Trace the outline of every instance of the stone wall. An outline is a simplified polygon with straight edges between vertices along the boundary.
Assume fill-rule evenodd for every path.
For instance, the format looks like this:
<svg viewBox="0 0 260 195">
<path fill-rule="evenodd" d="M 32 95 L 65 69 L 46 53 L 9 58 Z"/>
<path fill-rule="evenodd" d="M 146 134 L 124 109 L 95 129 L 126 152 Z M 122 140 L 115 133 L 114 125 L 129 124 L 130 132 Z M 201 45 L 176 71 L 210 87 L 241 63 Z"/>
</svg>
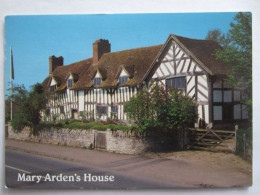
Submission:
<svg viewBox="0 0 260 195">
<path fill-rule="evenodd" d="M 41 130 L 37 136 L 32 135 L 29 128 L 25 128 L 20 132 L 15 132 L 12 130 L 10 125 L 8 125 L 8 133 L 7 131 L 8 138 L 17 140 L 26 141 L 45 143 L 61 145 L 66 146 L 77 147 L 81 148 L 84 147 L 88 148 L 90 145 L 97 149 L 105 150 L 111 152 L 129 154 L 137 154 L 149 151 L 159 151 L 167 149 L 173 149 L 172 146 L 179 149 L 184 149 L 187 143 L 182 144 L 178 143 L 171 138 L 158 139 L 148 140 L 143 139 L 135 136 L 135 134 L 129 131 L 128 132 L 117 130 L 113 130 L 107 129 L 106 131 L 90 130 L 81 130 L 59 129 L 53 129 L 55 128 Z M 185 142 L 187 141 L 187 136 L 185 133 L 184 137 Z M 169 144 L 165 147 L 162 143 L 164 142 Z M 175 145 L 179 145 L 179 147 L 173 146 Z M 181 142 L 183 139 L 179 138 Z"/>
<path fill-rule="evenodd" d="M 115 131 L 108 130 L 104 131 L 90 130 L 80 130 L 58 129 L 45 129 L 39 132 L 37 136 L 32 135 L 29 128 L 25 128 L 20 132 L 15 132 L 12 130 L 10 125 L 8 125 L 8 138 L 17 140 L 26 141 L 45 143 L 61 145 L 68 146 L 76 147 L 80 147 L 80 148 L 84 147 L 88 148 L 92 143 L 92 146 L 96 146 L 97 139 L 96 135 L 100 133 L 105 134 L 104 139 L 105 137 L 106 147 L 104 148 L 96 148 L 99 149 L 103 149 L 111 152 L 129 154 L 136 154 L 144 152 L 149 148 L 149 144 L 144 140 L 140 138 L 135 137 L 131 132 L 125 132 L 117 130 Z"/>
<path fill-rule="evenodd" d="M 108 130 L 106 131 L 107 151 L 118 153 L 135 154 L 146 152 L 150 147 L 148 142 L 143 139 L 139 138 L 138 138 L 132 133 L 128 131 L 129 132 L 120 131 L 118 130 L 114 131 Z"/>
</svg>

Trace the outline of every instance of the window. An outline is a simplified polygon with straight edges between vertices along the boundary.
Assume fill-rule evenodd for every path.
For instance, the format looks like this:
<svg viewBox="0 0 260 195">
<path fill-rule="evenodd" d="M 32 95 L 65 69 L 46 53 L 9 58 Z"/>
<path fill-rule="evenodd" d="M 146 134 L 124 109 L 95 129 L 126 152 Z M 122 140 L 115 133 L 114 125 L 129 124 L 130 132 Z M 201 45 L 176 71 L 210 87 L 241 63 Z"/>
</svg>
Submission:
<svg viewBox="0 0 260 195">
<path fill-rule="evenodd" d="M 239 104 L 236 105 L 235 104 L 233 110 L 234 108 L 234 118 L 235 120 L 240 119 L 241 119 L 241 105 Z"/>
<path fill-rule="evenodd" d="M 111 106 L 111 112 L 113 113 L 117 113 L 117 106 Z"/>
<path fill-rule="evenodd" d="M 185 91 L 186 89 L 186 81 L 185 77 L 174 77 L 176 78 L 167 79 L 166 82 L 166 89 L 170 88 L 171 87 L 179 89 Z"/>
<path fill-rule="evenodd" d="M 240 101 L 240 91 L 234 91 L 234 101 Z"/>
<path fill-rule="evenodd" d="M 232 102 L 232 91 L 230 90 L 225 90 L 224 93 L 224 102 Z"/>
<path fill-rule="evenodd" d="M 120 87 L 121 86 L 125 84 L 127 82 L 128 78 L 128 76 L 120 76 L 118 80 L 119 82 Z"/>
<path fill-rule="evenodd" d="M 94 87 L 96 87 L 100 85 L 102 80 L 101 78 L 94 78 Z"/>
<path fill-rule="evenodd" d="M 50 87 L 50 92 L 54 92 L 56 90 L 57 86 L 58 85 L 53 85 L 51 86 Z"/>
<path fill-rule="evenodd" d="M 248 119 L 248 113 L 246 109 L 246 105 L 242 105 L 242 119 Z"/>
<path fill-rule="evenodd" d="M 60 106 L 60 113 L 63 114 L 64 114 L 64 106 Z"/>
<path fill-rule="evenodd" d="M 97 108 L 97 114 L 103 115 L 107 115 L 107 106 L 99 106 L 95 107 Z"/>
<path fill-rule="evenodd" d="M 220 90 L 214 90 L 213 93 L 213 102 L 222 102 L 222 91 Z"/>
<path fill-rule="evenodd" d="M 213 108 L 214 120 L 222 120 L 222 106 L 214 106 Z"/>
<path fill-rule="evenodd" d="M 80 111 L 79 114 L 82 118 L 84 116 L 84 112 L 82 111 Z"/>
<path fill-rule="evenodd" d="M 68 88 L 71 88 L 73 85 L 73 80 L 71 79 L 69 79 L 67 84 Z"/>
</svg>

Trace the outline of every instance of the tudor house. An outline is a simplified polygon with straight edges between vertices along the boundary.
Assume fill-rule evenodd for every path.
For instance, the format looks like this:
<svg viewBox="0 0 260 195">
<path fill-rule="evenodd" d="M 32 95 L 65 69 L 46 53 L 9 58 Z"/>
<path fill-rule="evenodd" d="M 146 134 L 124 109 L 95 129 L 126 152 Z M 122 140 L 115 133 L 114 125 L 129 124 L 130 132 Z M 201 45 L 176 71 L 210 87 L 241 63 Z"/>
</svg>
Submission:
<svg viewBox="0 0 260 195">
<path fill-rule="evenodd" d="M 48 104 L 48 110 L 43 115 L 44 120 L 52 120 L 55 115 L 58 119 L 75 118 L 100 119 L 104 120 L 108 117 L 116 117 L 120 120 L 125 121 L 127 117 L 123 110 L 123 104 L 136 94 L 138 90 L 151 81 L 159 82 L 167 88 L 172 87 L 182 89 L 184 94 L 191 97 L 197 102 L 198 122 L 203 121 L 210 126 L 218 124 L 228 124 L 243 121 L 248 117 L 243 105 L 240 103 L 245 97 L 241 91 L 233 89 L 223 80 L 230 70 L 230 67 L 217 60 L 214 55 L 215 51 L 221 47 L 216 42 L 211 40 L 201 40 L 191 39 L 171 34 L 163 45 L 159 45 L 155 46 L 112 52 L 110 44 L 107 40 L 100 39 L 93 43 L 93 57 L 88 59 L 64 66 L 62 57 L 51 56 L 49 59 L 49 76 L 44 80 L 43 85 L 45 89 L 55 94 L 55 98 L 51 99 Z"/>
</svg>

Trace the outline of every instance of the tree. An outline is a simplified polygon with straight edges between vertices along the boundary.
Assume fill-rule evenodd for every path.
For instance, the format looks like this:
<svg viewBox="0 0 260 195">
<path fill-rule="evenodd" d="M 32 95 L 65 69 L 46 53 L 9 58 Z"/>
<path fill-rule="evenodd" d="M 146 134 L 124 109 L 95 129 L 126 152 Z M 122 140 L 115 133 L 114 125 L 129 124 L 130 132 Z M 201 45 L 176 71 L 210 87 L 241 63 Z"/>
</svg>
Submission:
<svg viewBox="0 0 260 195">
<path fill-rule="evenodd" d="M 176 89 L 171 88 L 167 90 L 162 86 L 156 84 L 150 89 L 143 89 L 138 92 L 136 96 L 131 98 L 129 102 L 125 103 L 124 110 L 127 114 L 129 119 L 134 121 L 138 131 L 138 133 L 144 137 L 159 137 L 166 136 L 173 137 L 177 134 L 179 130 L 182 131 L 188 128 L 191 124 L 193 125 L 196 120 L 197 116 L 196 111 L 196 103 L 189 97 L 183 95 L 183 91 Z"/>
<path fill-rule="evenodd" d="M 27 91 L 23 85 L 18 85 L 13 88 L 13 95 L 8 97 L 11 99 L 12 97 L 13 103 L 17 105 L 19 109 L 18 110 L 14 115 L 13 119 L 11 122 L 13 129 L 17 130 L 21 130 L 26 126 L 30 127 L 32 131 L 33 134 L 36 134 L 38 129 L 41 118 L 40 111 L 44 110 L 46 107 L 48 99 L 49 96 L 47 92 L 45 92 L 42 85 L 38 83 L 32 86 L 31 85 L 31 90 Z"/>
<path fill-rule="evenodd" d="M 234 18 L 235 22 L 230 23 L 231 28 L 225 38 L 223 38 L 223 34 L 217 30 L 218 31 L 215 40 L 219 42 L 224 48 L 216 51 L 216 58 L 223 61 L 227 64 L 232 66 L 232 71 L 227 77 L 226 81 L 233 86 L 233 88 L 243 91 L 244 95 L 247 96 L 244 102 L 247 106 L 247 110 L 249 114 L 249 118 L 252 119 L 252 18 L 251 13 L 245 12 L 239 12 Z M 213 37 L 213 33 L 211 30 L 206 38 Z M 222 38 L 225 40 L 227 41 L 223 41 Z M 223 42 L 226 43 L 228 44 L 223 44 Z"/>
<path fill-rule="evenodd" d="M 225 34 L 220 31 L 222 30 L 217 29 L 213 29 L 215 30 L 208 31 L 208 33 L 206 37 L 207 40 L 214 40 L 218 42 L 221 46 L 225 46 L 229 44 L 230 42 L 230 38 L 229 34 L 225 35 Z"/>
</svg>

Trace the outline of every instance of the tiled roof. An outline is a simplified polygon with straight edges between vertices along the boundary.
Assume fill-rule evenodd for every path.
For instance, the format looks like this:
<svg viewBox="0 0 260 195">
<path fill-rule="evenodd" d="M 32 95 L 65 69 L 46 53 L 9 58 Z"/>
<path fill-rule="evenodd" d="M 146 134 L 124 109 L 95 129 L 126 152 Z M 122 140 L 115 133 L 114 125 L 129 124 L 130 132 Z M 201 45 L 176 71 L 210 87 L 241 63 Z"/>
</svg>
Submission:
<svg viewBox="0 0 260 195">
<path fill-rule="evenodd" d="M 88 69 L 92 63 L 92 58 L 88 58 L 90 59 L 83 60 L 66 66 L 59 66 L 53 71 L 52 75 L 50 75 L 43 81 L 43 85 L 46 90 L 48 89 L 51 81 L 52 76 L 58 84 L 58 86 L 56 90 L 56 92 L 62 91 L 62 90 L 66 89 L 67 83 L 68 82 L 66 82 L 70 72 L 75 80 L 79 79 L 80 76 L 83 71 Z"/>
<path fill-rule="evenodd" d="M 207 40 L 191 39 L 179 36 L 173 35 L 171 35 L 180 45 L 185 47 L 187 50 L 192 56 L 194 58 L 206 69 L 206 71 L 212 75 L 219 74 L 226 74 L 230 70 L 230 66 L 228 66 L 224 63 L 219 60 L 217 60 L 215 56 L 216 50 L 221 49 L 223 48 L 215 41 L 213 40 Z"/>
<path fill-rule="evenodd" d="M 99 87 L 116 87 L 118 84 L 118 76 L 119 76 L 118 72 L 124 67 L 127 72 L 131 75 L 129 80 L 124 84 L 127 86 L 133 86 L 137 85 L 141 82 L 142 78 L 147 71 L 151 65 L 162 45 L 147 47 L 140 48 L 127 50 L 109 53 L 104 54 L 99 61 L 97 65 L 91 65 L 89 69 L 84 71 L 80 76 L 78 81 L 72 89 L 82 89 L 92 87 L 93 83 L 92 80 L 95 75 L 97 69 L 101 75 L 103 80 Z"/>
<path fill-rule="evenodd" d="M 93 65 L 93 59 L 91 58 L 65 66 L 58 66 L 51 75 L 46 78 L 43 83 L 45 89 L 48 89 L 52 75 L 58 84 L 57 92 L 66 89 L 66 80 L 69 73 L 72 73 L 73 77 L 76 81 L 72 88 L 77 90 L 89 88 L 93 87 L 93 79 L 98 70 L 102 78 L 102 81 L 99 87 L 109 88 L 110 87 L 116 87 L 118 84 L 118 78 L 123 68 L 129 76 L 129 80 L 124 84 L 127 86 L 135 86 L 141 83 L 151 69 L 155 62 L 155 60 L 159 53 L 164 49 L 162 44 L 155 46 L 132 49 L 109 53 L 106 53 L 102 56 L 97 64 Z M 210 40 L 203 40 L 191 39 L 174 35 L 170 35 L 168 39 L 172 38 L 193 58 L 211 75 L 218 74 L 226 74 L 228 70 L 227 66 L 223 63 L 215 58 L 214 54 L 217 49 L 221 49 L 217 42 Z"/>
</svg>

